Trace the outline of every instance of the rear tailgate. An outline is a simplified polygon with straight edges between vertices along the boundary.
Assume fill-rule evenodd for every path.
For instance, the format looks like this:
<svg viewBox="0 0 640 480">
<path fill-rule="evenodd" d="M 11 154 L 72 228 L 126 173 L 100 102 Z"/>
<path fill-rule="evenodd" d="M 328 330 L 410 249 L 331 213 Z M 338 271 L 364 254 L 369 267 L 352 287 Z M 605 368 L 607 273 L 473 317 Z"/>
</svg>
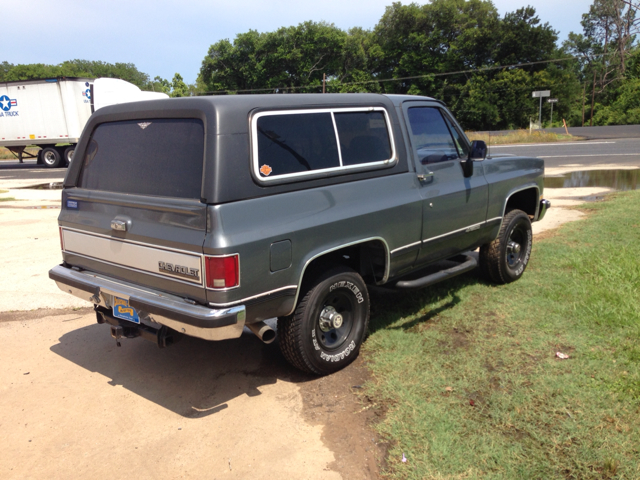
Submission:
<svg viewBox="0 0 640 480">
<path fill-rule="evenodd" d="M 204 149 L 204 128 L 201 120 L 186 118 L 115 121 L 101 124 L 93 131 L 82 160 L 82 167 L 75 186 L 63 189 L 61 214 L 59 218 L 63 257 L 69 265 L 201 302 L 206 302 L 203 274 L 202 246 L 206 231 L 206 205 L 200 202 Z"/>
</svg>

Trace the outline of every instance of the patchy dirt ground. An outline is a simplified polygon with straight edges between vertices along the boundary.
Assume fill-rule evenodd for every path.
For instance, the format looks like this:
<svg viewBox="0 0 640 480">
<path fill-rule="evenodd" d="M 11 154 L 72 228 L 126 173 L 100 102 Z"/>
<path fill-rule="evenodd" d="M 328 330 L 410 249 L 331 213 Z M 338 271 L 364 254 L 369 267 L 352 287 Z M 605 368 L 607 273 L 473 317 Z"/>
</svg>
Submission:
<svg viewBox="0 0 640 480">
<path fill-rule="evenodd" d="M 119 349 L 104 325 L 97 325 L 91 308 L 72 311 L 65 309 L 0 314 L 0 337 L 4 345 L 0 352 L 0 411 L 4 412 L 0 420 L 0 478 L 33 478 L 148 478 L 375 479 L 385 450 L 368 428 L 377 411 L 358 395 L 367 374 L 361 359 L 335 376 L 320 379 L 296 372 L 283 360 L 276 345 L 264 345 L 248 332 L 239 339 L 216 343 L 185 337 L 166 351 L 141 340 L 124 341 Z"/>
<path fill-rule="evenodd" d="M 320 379 L 297 372 L 283 360 L 276 345 L 264 345 L 247 330 L 240 339 L 223 342 L 209 342 L 187 337 L 165 351 L 139 339 L 124 341 L 118 349 L 106 326 L 96 324 L 93 311 L 86 303 L 60 291 L 48 277 L 47 271 L 61 260 L 57 223 L 60 191 L 12 190 L 0 194 L 16 200 L 0 202 L 0 231 L 4 248 L 1 255 L 5 273 L 0 280 L 0 341 L 7 346 L 0 351 L 0 411 L 4 412 L 0 420 L 0 478 L 127 478 L 134 474 L 141 478 L 226 478 L 375 479 L 386 451 L 368 425 L 378 417 L 359 389 L 366 380 L 367 370 L 360 359 L 337 375 Z"/>
<path fill-rule="evenodd" d="M 240 478 L 377 479 L 387 448 L 370 429 L 384 412 L 368 400 L 361 388 L 369 375 L 362 357 L 346 370 L 325 378 L 306 376 L 294 370 L 283 360 L 276 345 L 264 345 L 246 330 L 241 339 L 213 343 L 187 337 L 165 351 L 141 340 L 124 341 L 119 349 L 104 325 L 97 325 L 91 309 L 83 302 L 59 291 L 46 272 L 61 260 L 57 225 L 60 191 L 11 190 L 0 195 L 17 200 L 0 202 L 0 231 L 4 247 L 0 255 L 5 273 L 0 279 L 0 361 L 3 367 L 0 371 L 0 477 L 5 478 L 129 478 Z M 584 189 L 548 191 L 544 194 L 554 205 L 543 222 L 535 225 L 536 234 L 581 217 L 581 212 L 563 207 L 582 203 L 581 197 L 606 193 Z"/>
</svg>

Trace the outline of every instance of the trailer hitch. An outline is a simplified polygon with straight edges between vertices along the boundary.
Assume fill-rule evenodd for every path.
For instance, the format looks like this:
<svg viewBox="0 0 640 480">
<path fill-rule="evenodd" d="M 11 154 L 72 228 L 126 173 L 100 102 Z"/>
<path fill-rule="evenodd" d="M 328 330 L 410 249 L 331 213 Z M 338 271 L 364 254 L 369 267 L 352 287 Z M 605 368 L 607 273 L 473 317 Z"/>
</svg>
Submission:
<svg viewBox="0 0 640 480">
<path fill-rule="evenodd" d="M 171 345 L 177 341 L 177 333 L 164 325 L 157 329 L 141 323 L 137 324 L 113 317 L 111 310 L 104 307 L 96 306 L 95 308 L 97 324 L 109 323 L 111 336 L 116 340 L 116 346 L 121 347 L 120 339 L 125 338 L 133 338 L 140 337 L 156 344 L 160 348 L 164 348 Z"/>
</svg>

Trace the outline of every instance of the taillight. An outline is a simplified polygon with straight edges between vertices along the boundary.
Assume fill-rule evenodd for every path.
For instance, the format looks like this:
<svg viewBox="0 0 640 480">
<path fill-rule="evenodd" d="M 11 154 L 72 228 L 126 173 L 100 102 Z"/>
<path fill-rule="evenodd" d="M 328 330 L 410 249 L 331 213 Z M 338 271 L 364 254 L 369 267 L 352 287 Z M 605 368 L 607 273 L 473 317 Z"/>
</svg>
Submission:
<svg viewBox="0 0 640 480">
<path fill-rule="evenodd" d="M 225 256 L 205 256 L 205 263 L 206 282 L 207 288 L 220 289 L 235 287 L 239 285 L 239 254 Z"/>
<path fill-rule="evenodd" d="M 64 251 L 64 245 L 62 229 L 63 228 L 59 227 L 59 232 L 60 240 L 61 250 Z"/>
</svg>

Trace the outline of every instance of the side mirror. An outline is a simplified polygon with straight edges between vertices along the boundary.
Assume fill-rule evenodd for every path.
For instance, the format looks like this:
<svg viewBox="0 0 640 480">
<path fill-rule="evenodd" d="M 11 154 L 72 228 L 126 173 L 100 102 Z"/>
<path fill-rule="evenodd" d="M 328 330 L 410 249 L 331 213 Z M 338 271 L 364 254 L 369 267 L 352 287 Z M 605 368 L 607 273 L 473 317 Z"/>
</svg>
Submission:
<svg viewBox="0 0 640 480">
<path fill-rule="evenodd" d="M 483 160 L 486 158 L 487 150 L 486 142 L 479 140 L 472 141 L 471 150 L 467 159 L 462 161 L 461 163 L 463 170 L 463 174 L 465 178 L 473 177 L 473 169 L 474 171 L 473 162 L 475 160 Z"/>
<path fill-rule="evenodd" d="M 471 146 L 471 150 L 469 156 L 469 160 L 485 160 L 487 153 L 487 146 L 485 142 L 480 140 L 474 140 Z"/>
</svg>

